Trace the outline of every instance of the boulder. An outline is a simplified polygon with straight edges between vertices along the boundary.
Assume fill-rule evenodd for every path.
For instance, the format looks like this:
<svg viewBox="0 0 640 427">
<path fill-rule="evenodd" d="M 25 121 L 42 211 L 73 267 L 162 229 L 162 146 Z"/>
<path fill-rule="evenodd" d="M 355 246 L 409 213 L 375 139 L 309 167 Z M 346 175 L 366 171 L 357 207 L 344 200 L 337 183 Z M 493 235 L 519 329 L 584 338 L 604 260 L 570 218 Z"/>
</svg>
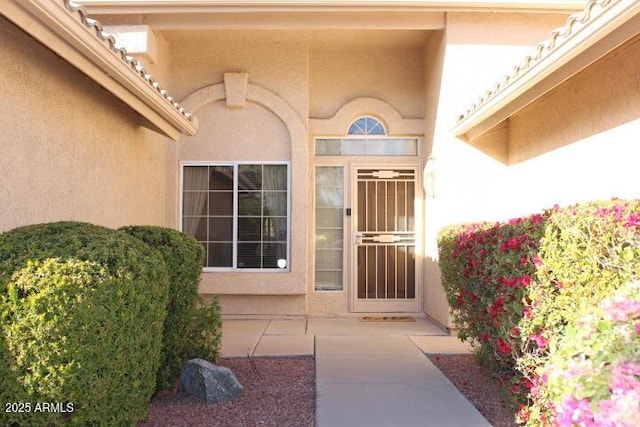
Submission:
<svg viewBox="0 0 640 427">
<path fill-rule="evenodd" d="M 181 370 L 180 381 L 180 391 L 186 394 L 197 397 L 208 403 L 216 403 L 225 401 L 236 397 L 243 393 L 244 389 L 230 369 L 222 366 L 218 366 L 202 359 L 191 359 L 184 364 Z"/>
</svg>

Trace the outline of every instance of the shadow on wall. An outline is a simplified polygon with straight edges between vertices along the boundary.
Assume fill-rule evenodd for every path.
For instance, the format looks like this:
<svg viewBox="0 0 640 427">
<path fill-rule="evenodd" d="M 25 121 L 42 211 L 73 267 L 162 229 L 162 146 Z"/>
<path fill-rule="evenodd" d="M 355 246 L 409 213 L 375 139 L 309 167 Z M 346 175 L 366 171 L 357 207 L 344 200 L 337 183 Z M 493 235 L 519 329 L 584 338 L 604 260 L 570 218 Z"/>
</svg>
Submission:
<svg viewBox="0 0 640 427">
<path fill-rule="evenodd" d="M 423 304 L 424 312 L 433 319 L 442 325 L 449 328 L 453 326 L 450 321 L 449 306 L 444 289 L 441 283 L 441 274 L 438 261 L 430 256 L 424 256 L 424 281 L 425 285 L 423 297 Z"/>
<path fill-rule="evenodd" d="M 640 71 L 636 64 L 640 63 L 640 35 L 601 61 L 584 70 L 542 98 L 536 101 L 508 120 L 508 158 L 509 164 L 519 163 L 634 121 L 640 117 L 640 87 L 637 83 L 640 79 Z"/>
</svg>

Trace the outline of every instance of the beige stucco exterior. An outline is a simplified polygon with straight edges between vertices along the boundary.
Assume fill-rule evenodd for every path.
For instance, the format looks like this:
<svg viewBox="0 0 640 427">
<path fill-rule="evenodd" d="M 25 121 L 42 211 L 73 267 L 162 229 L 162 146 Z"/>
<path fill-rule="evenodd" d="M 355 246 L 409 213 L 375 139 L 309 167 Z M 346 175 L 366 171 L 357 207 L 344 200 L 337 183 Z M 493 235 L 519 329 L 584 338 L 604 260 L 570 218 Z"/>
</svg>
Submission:
<svg viewBox="0 0 640 427">
<path fill-rule="evenodd" d="M 269 273 L 204 271 L 200 291 L 204 296 L 219 295 L 225 315 L 347 315 L 353 311 L 349 247 L 345 244 L 345 285 L 342 291 L 314 291 L 314 173 L 316 165 L 395 164 L 417 166 L 420 172 L 428 158 L 434 158 L 434 197 L 426 197 L 421 188 L 415 199 L 419 206 L 419 310 L 449 326 L 449 310 L 440 282 L 436 241 L 441 226 L 459 222 L 503 219 L 577 201 L 614 197 L 638 197 L 635 136 L 640 130 L 639 74 L 640 50 L 637 37 L 514 112 L 483 135 L 466 142 L 451 132 L 464 107 L 521 59 L 553 29 L 565 24 L 569 10 L 532 5 L 522 8 L 480 4 L 475 8 L 406 9 L 370 10 L 364 1 L 361 9 L 305 9 L 304 13 L 284 6 L 265 15 L 234 13 L 234 6 L 220 13 L 214 6 L 201 13 L 178 13 L 174 10 L 111 12 L 96 7 L 97 17 L 112 25 L 146 23 L 131 28 L 144 33 L 149 52 L 138 52 L 181 104 L 197 117 L 199 129 L 194 136 L 183 135 L 177 142 L 146 128 L 136 112 L 6 21 L 0 21 L 2 153 L 0 165 L 3 181 L 11 183 L 0 190 L 0 231 L 26 224 L 64 219 L 88 221 L 114 227 L 129 224 L 152 224 L 180 228 L 181 166 L 190 162 L 263 161 L 289 162 L 291 172 L 290 269 Z M 315 137 L 343 137 L 351 121 L 365 115 L 380 119 L 392 137 L 415 137 L 419 142 L 418 155 L 396 158 L 319 159 L 314 156 Z M 345 225 L 345 243 L 353 239 L 349 223 Z"/>
<path fill-rule="evenodd" d="M 0 120 L 2 124 L 0 170 L 2 174 L 0 192 L 0 230 L 4 231 L 27 224 L 64 220 L 86 221 L 111 227 L 135 224 L 170 225 L 174 209 L 166 203 L 167 138 L 142 128 L 136 114 L 73 67 L 0 17 Z"/>
</svg>

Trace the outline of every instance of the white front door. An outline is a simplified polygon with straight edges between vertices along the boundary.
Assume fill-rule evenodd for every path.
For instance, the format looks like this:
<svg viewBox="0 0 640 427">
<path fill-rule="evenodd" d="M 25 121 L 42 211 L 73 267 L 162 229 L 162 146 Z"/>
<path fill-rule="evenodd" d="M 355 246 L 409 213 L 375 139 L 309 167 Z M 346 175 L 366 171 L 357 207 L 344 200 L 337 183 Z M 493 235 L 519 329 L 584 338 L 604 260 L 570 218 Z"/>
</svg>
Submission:
<svg viewBox="0 0 640 427">
<path fill-rule="evenodd" d="M 416 312 L 420 310 L 419 262 L 416 258 L 417 226 L 420 220 L 417 187 L 418 168 L 414 166 L 367 166 L 357 165 L 352 168 L 352 204 L 353 212 L 352 235 L 352 278 L 351 283 L 352 307 L 354 312 Z"/>
</svg>

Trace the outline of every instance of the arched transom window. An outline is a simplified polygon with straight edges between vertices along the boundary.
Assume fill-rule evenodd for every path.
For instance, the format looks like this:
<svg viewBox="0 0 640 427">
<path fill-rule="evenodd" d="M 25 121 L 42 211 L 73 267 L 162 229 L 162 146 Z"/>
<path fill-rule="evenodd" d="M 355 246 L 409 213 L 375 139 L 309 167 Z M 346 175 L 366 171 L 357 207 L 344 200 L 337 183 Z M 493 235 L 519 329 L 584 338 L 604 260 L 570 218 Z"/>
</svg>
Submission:
<svg viewBox="0 0 640 427">
<path fill-rule="evenodd" d="M 348 135 L 386 135 L 386 131 L 382 123 L 374 118 L 365 116 L 358 119 L 353 122 L 350 126 L 348 130 Z"/>
<path fill-rule="evenodd" d="M 351 123 L 344 137 L 324 137 L 315 139 L 316 156 L 418 156 L 418 139 L 414 137 L 389 137 L 387 130 L 382 122 L 370 116 L 361 116 Z"/>
</svg>

